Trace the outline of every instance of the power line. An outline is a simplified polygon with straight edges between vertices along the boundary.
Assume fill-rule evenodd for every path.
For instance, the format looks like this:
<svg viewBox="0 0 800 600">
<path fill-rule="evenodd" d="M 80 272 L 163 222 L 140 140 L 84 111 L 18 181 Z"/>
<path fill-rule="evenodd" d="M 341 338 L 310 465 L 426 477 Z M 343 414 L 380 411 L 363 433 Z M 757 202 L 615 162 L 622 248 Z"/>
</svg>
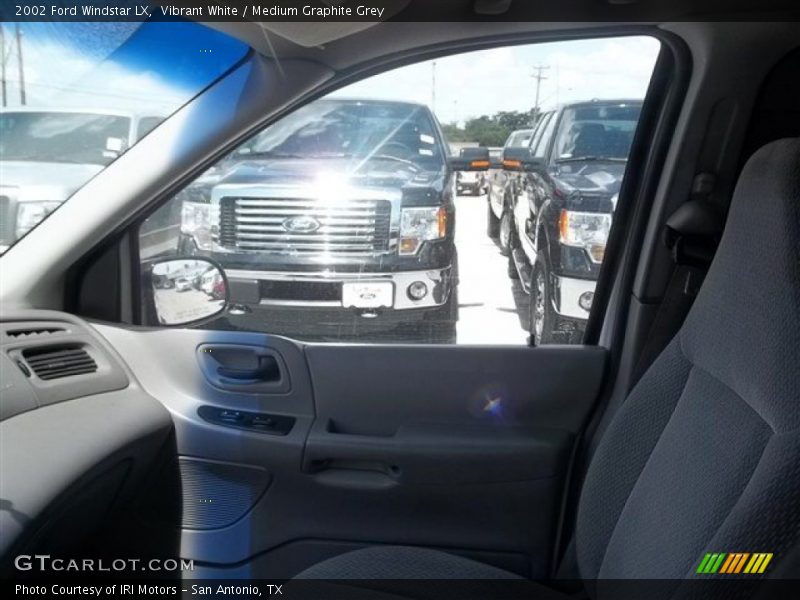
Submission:
<svg viewBox="0 0 800 600">
<path fill-rule="evenodd" d="M 5 35 L 3 24 L 0 24 L 0 87 L 2 91 L 2 106 L 7 107 L 7 93 L 6 70 L 6 62 L 7 58 L 6 54 Z"/>
<path fill-rule="evenodd" d="M 25 81 L 24 74 L 23 56 L 22 49 L 22 34 L 19 23 L 16 23 L 16 33 L 17 53 L 19 72 L 19 88 L 21 105 L 26 105 Z"/>
<path fill-rule="evenodd" d="M 434 114 L 436 114 L 436 61 L 432 61 L 431 66 L 431 109 Z"/>
<path fill-rule="evenodd" d="M 535 103 L 535 110 L 537 115 L 539 112 L 539 103 L 541 82 L 549 78 L 543 75 L 544 72 L 550 69 L 550 66 L 540 64 L 533 67 L 533 72 L 532 77 L 536 80 Z"/>
</svg>

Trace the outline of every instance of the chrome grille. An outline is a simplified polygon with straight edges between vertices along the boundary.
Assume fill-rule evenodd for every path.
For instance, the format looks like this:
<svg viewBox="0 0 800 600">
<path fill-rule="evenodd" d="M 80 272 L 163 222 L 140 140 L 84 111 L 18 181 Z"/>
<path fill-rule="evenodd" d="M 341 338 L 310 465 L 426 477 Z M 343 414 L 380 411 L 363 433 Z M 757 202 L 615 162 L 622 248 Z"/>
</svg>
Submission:
<svg viewBox="0 0 800 600">
<path fill-rule="evenodd" d="M 386 252 L 389 246 L 391 211 L 391 202 L 387 200 L 354 200 L 341 203 L 326 204 L 311 199 L 257 198 L 229 198 L 221 199 L 219 230 L 216 241 L 223 247 L 275 254 L 329 254 L 372 255 Z M 315 227 L 313 231 L 291 231 L 292 219 L 311 219 Z"/>
</svg>

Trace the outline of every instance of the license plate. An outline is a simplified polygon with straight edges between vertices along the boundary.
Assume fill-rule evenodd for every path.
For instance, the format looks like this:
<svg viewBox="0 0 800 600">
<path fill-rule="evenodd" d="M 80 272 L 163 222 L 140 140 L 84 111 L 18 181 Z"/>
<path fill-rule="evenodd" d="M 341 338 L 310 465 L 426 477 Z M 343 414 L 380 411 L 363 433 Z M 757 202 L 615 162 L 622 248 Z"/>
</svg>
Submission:
<svg viewBox="0 0 800 600">
<path fill-rule="evenodd" d="M 345 307 L 368 308 L 391 307 L 393 303 L 393 297 L 394 287 L 392 282 L 358 282 L 356 283 L 343 283 L 342 290 L 342 305 Z"/>
</svg>

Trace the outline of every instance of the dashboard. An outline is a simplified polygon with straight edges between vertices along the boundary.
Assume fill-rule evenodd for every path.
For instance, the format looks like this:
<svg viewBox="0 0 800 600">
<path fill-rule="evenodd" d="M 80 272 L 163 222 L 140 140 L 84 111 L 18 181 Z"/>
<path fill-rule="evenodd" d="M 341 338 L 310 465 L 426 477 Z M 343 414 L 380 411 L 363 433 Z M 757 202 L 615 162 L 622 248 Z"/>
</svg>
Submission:
<svg viewBox="0 0 800 600">
<path fill-rule="evenodd" d="M 163 405 L 143 391 L 111 347 L 84 322 L 67 314 L 45 311 L 29 311 L 5 315 L 0 323 L 0 473 L 0 556 L 7 557 L 0 565 L 3 571 L 10 568 L 7 558 L 23 552 L 51 551 L 62 545 L 76 545 L 96 531 L 111 512 L 135 500 L 142 484 L 170 438 L 173 422 Z"/>
</svg>

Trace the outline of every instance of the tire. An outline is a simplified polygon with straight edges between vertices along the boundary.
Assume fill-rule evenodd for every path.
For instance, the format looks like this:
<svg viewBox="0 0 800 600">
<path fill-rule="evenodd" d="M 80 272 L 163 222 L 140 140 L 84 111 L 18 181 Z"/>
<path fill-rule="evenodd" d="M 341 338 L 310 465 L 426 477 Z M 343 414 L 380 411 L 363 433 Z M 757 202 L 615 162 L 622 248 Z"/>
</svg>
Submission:
<svg viewBox="0 0 800 600">
<path fill-rule="evenodd" d="M 509 278 L 515 280 L 519 280 L 520 276 L 513 258 L 513 255 L 509 254 L 507 258 L 507 274 Z"/>
<path fill-rule="evenodd" d="M 498 238 L 500 221 L 494 214 L 491 205 L 490 201 L 487 200 L 487 233 L 488 237 L 495 240 Z"/>
<path fill-rule="evenodd" d="M 511 239 L 509 243 L 509 250 L 507 254 L 507 276 L 513 280 L 518 280 L 521 278 L 514 259 L 514 250 L 519 247 L 519 241 L 515 232 L 512 227 L 511 235 Z"/>
<path fill-rule="evenodd" d="M 540 252 L 535 263 L 531 280 L 531 286 L 529 312 L 529 329 L 532 340 L 535 346 L 553 343 L 555 338 L 555 334 L 558 318 L 552 306 L 549 273 L 541 252 Z"/>
<path fill-rule="evenodd" d="M 504 208 L 499 225 L 498 244 L 500 249 L 500 253 L 504 256 L 509 256 L 514 246 L 514 223 L 513 214 L 507 205 Z"/>
</svg>

